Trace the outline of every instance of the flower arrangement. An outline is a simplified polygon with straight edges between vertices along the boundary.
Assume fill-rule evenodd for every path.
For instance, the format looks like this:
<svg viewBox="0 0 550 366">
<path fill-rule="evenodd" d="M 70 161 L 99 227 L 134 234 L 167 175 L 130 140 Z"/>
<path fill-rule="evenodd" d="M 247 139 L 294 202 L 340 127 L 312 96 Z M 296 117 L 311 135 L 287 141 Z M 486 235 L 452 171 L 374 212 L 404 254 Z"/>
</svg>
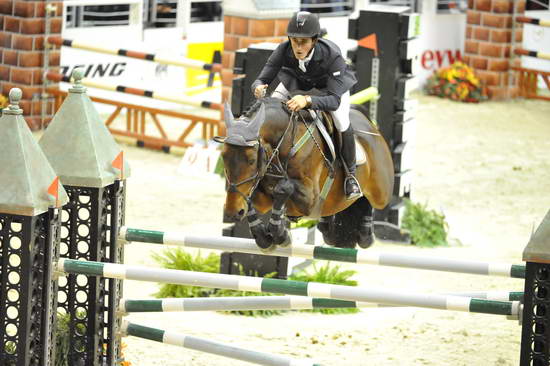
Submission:
<svg viewBox="0 0 550 366">
<path fill-rule="evenodd" d="M 8 106 L 8 98 L 1 94 L 0 95 L 0 111 Z"/>
<path fill-rule="evenodd" d="M 480 81 L 475 75 L 472 69 L 467 65 L 461 61 L 457 61 L 450 66 L 438 70 L 429 78 L 425 87 L 427 94 L 458 101 L 477 103 L 488 98 L 486 88 L 481 85 Z"/>
</svg>

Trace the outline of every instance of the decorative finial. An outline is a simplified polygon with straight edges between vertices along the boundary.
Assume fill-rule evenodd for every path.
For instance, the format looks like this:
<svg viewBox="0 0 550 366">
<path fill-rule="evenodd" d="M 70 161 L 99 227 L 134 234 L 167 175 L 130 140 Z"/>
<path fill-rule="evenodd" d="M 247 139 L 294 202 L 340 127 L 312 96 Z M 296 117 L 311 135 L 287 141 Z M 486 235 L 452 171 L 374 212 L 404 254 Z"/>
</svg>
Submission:
<svg viewBox="0 0 550 366">
<path fill-rule="evenodd" d="M 19 101 L 21 100 L 22 96 L 22 90 L 18 88 L 12 88 L 9 93 L 10 107 L 10 109 L 15 110 L 19 109 Z"/>
<path fill-rule="evenodd" d="M 73 86 L 68 91 L 73 92 L 82 93 L 86 91 L 86 89 L 82 84 L 82 80 L 84 77 L 84 72 L 83 68 L 76 68 L 72 73 L 72 77 L 74 82 Z"/>
<path fill-rule="evenodd" d="M 81 80 L 82 80 L 84 76 L 84 72 L 82 68 L 76 68 L 73 72 L 72 76 L 75 81 L 76 84 L 81 84 Z"/>
<path fill-rule="evenodd" d="M 8 107 L 3 110 L 3 114 L 10 115 L 14 115 L 21 114 L 24 112 L 19 108 L 19 103 L 22 97 L 22 93 L 21 89 L 17 88 L 12 88 L 9 93 L 9 101 L 10 103 Z"/>
</svg>

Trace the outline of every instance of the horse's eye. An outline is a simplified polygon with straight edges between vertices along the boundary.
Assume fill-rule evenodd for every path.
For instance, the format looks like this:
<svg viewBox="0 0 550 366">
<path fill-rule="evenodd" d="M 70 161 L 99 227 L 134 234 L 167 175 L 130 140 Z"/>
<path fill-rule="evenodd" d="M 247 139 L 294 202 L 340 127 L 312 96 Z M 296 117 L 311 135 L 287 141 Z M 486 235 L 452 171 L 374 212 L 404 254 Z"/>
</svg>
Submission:
<svg viewBox="0 0 550 366">
<path fill-rule="evenodd" d="M 250 159 L 248 162 L 249 165 L 254 165 L 256 162 L 256 160 L 254 159 Z"/>
</svg>

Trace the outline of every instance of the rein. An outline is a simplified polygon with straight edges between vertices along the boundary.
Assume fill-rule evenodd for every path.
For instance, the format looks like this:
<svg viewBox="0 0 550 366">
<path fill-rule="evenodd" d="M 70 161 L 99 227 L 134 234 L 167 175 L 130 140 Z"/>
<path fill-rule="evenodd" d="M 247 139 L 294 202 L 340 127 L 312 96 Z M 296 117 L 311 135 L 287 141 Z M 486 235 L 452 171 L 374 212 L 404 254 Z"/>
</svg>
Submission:
<svg viewBox="0 0 550 366">
<path fill-rule="evenodd" d="M 323 157 L 324 163 L 329 171 L 329 176 L 334 176 L 335 172 L 334 173 L 334 168 L 324 153 L 320 145 L 316 139 L 313 133 L 310 129 L 307 123 L 303 117 L 299 114 L 298 114 L 306 129 L 321 155 Z"/>
<path fill-rule="evenodd" d="M 295 127 L 296 127 L 293 119 L 292 114 L 289 120 L 289 122 L 285 130 L 266 165 L 266 168 L 264 172 L 263 176 L 267 176 L 282 179 L 287 177 L 287 171 L 288 163 L 290 159 L 290 154 L 287 158 L 284 164 L 284 166 L 280 159 L 280 148 L 285 137 L 291 125 L 293 126 L 291 140 L 292 145 L 291 150 L 294 145 Z M 268 170 L 272 165 L 272 161 L 276 158 L 276 165 L 272 166 L 277 169 L 280 174 L 273 173 Z"/>
<path fill-rule="evenodd" d="M 315 144 L 323 159 L 323 161 L 329 172 L 330 177 L 334 177 L 334 168 L 324 153 L 319 143 L 316 139 L 314 134 L 303 117 L 298 113 L 292 111 L 286 128 L 265 164 L 258 166 L 254 174 L 237 183 L 233 183 L 229 180 L 229 176 L 225 170 L 226 181 L 228 186 L 227 192 L 236 192 L 244 198 L 249 208 L 252 206 L 251 197 L 254 193 L 262 179 L 266 176 L 281 179 L 288 179 L 287 170 L 290 159 L 295 156 L 295 141 L 296 123 L 299 118 L 302 121 L 309 135 Z M 292 125 L 291 144 L 290 151 L 283 164 L 280 158 L 280 150 L 283 142 L 290 129 Z M 258 163 L 263 162 L 265 155 L 268 155 L 267 149 L 264 148 L 258 136 L 257 144 L 258 146 Z M 251 181 L 255 182 L 254 183 L 248 195 L 239 190 L 238 187 Z"/>
</svg>

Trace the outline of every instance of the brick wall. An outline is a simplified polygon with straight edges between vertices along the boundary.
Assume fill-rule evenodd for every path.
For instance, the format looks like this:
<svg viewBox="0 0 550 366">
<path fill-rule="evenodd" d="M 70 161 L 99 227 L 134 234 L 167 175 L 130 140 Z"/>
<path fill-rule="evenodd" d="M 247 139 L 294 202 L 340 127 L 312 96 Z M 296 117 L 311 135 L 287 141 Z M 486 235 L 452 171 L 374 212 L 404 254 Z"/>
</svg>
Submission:
<svg viewBox="0 0 550 366">
<path fill-rule="evenodd" d="M 464 61 L 472 67 L 488 88 L 490 99 L 504 99 L 510 97 L 516 97 L 518 93 L 515 77 L 509 78 L 509 67 L 519 65 L 519 59 L 511 60 L 510 56 L 512 44 L 512 36 L 514 36 L 518 47 L 522 43 L 522 24 L 516 23 L 515 35 L 512 34 L 512 17 L 514 0 L 469 0 L 468 3 L 466 32 L 464 52 Z M 516 15 L 524 12 L 525 0 L 516 1 Z"/>
<path fill-rule="evenodd" d="M 31 129 L 38 129 L 41 125 L 42 104 L 40 97 L 42 91 L 44 68 L 43 69 L 46 1 L 0 0 L 0 93 L 7 96 L 11 88 L 17 87 L 22 90 L 23 96 L 19 106 L 23 109 L 25 119 Z M 61 2 L 47 2 L 58 6 L 55 16 L 51 17 L 51 35 L 61 34 L 62 16 L 61 18 L 62 7 Z M 60 50 L 51 50 L 49 57 L 50 66 L 59 66 Z M 47 107 L 45 123 L 49 122 L 53 113 L 53 103 L 49 100 Z"/>
<path fill-rule="evenodd" d="M 222 75 L 222 82 L 223 86 L 222 93 L 222 101 L 230 101 L 232 81 L 235 76 L 233 73 L 235 51 L 242 48 L 246 48 L 252 43 L 271 42 L 279 43 L 286 40 L 286 30 L 289 19 L 256 19 L 234 16 L 224 16 L 224 48 L 222 56 L 222 62 L 223 66 Z"/>
</svg>

